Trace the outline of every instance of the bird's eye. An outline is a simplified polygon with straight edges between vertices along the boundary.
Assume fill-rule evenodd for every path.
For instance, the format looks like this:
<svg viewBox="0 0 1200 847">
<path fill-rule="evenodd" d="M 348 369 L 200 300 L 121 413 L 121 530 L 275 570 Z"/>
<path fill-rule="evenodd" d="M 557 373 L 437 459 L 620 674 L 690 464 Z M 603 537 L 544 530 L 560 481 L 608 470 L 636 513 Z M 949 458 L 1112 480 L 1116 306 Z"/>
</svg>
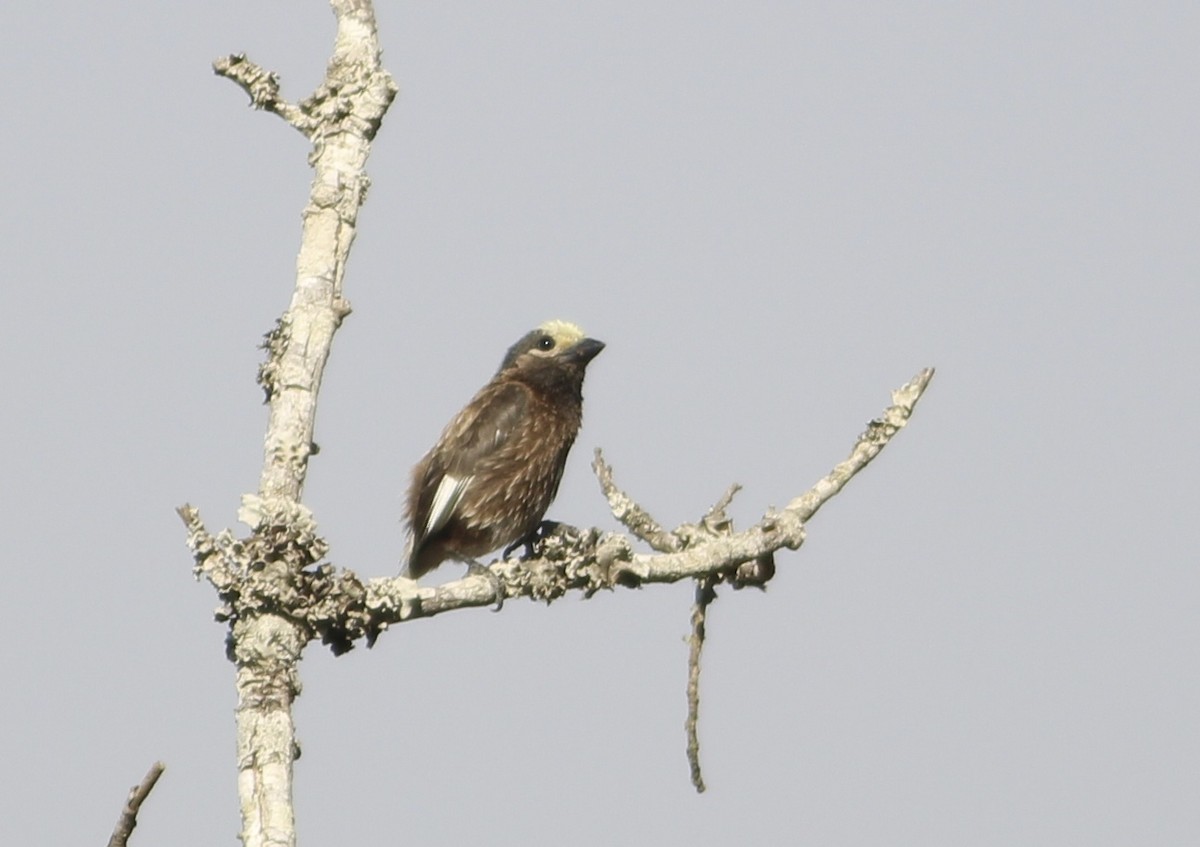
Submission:
<svg viewBox="0 0 1200 847">
<path fill-rule="evenodd" d="M 538 348 L 544 351 L 548 351 L 553 349 L 555 345 L 555 342 L 553 338 L 549 336 L 542 336 L 537 343 Z"/>
</svg>

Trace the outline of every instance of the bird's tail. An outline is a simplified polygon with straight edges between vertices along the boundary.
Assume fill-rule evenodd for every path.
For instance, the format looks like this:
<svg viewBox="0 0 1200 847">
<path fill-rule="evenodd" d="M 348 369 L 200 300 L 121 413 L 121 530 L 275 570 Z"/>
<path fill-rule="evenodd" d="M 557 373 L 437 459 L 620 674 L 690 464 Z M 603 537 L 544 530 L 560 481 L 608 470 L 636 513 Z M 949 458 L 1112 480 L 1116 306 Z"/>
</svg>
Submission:
<svg viewBox="0 0 1200 847">
<path fill-rule="evenodd" d="M 404 552 L 401 559 L 401 568 L 400 575 L 406 578 L 413 579 L 418 577 L 414 575 L 416 562 L 416 553 L 414 541 L 414 537 L 411 533 L 407 538 Z"/>
</svg>

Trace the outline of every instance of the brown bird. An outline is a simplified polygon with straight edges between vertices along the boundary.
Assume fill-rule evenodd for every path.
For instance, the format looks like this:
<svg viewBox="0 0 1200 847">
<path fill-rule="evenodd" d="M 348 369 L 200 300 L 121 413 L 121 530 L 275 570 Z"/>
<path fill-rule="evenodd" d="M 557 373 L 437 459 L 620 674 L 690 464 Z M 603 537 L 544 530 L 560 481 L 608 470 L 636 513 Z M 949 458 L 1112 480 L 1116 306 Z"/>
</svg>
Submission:
<svg viewBox="0 0 1200 847">
<path fill-rule="evenodd" d="M 496 374 L 449 423 L 436 444 L 414 468 L 406 506 L 406 519 L 410 533 L 403 574 L 415 580 L 449 558 L 478 568 L 475 558 L 496 549 L 532 539 L 558 489 L 566 460 L 582 421 L 582 385 L 587 364 L 606 346 L 600 341 L 586 337 L 576 325 L 554 319 L 521 337 L 507 352 Z"/>
</svg>

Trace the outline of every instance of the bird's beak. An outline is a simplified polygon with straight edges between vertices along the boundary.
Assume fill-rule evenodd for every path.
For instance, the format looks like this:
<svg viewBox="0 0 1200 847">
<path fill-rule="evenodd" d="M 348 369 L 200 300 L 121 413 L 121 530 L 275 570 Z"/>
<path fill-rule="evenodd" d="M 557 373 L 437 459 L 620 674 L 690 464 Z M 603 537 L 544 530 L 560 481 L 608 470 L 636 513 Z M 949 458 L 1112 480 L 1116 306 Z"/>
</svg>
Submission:
<svg viewBox="0 0 1200 847">
<path fill-rule="evenodd" d="M 572 361 L 581 365 L 585 365 L 589 362 L 604 349 L 605 344 L 598 340 L 590 338 L 585 338 L 580 341 L 567 353 L 567 357 Z"/>
</svg>

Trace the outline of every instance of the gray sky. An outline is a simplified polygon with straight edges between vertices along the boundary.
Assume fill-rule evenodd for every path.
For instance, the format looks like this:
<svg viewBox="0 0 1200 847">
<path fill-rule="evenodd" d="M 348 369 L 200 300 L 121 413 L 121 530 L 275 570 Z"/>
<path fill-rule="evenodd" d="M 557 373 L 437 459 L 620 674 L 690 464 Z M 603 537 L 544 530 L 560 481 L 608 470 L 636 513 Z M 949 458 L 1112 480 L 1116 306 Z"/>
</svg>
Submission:
<svg viewBox="0 0 1200 847">
<path fill-rule="evenodd" d="M 586 465 L 603 445 L 621 484 L 668 525 L 697 518 L 734 479 L 746 487 L 732 511 L 742 526 L 808 487 L 845 453 L 894 388 L 931 363 L 939 374 L 908 430 L 811 523 L 806 547 L 784 557 L 768 593 L 724 591 L 711 613 L 701 731 L 709 793 L 696 797 L 688 782 L 682 733 L 689 585 L 456 614 L 404 626 L 338 660 L 314 647 L 303 662 L 297 804 L 301 843 L 596 845 L 1195 844 L 1200 836 L 1200 572 L 1185 522 L 1197 514 L 1200 171 L 1200 15 L 1194 3 L 379 3 L 386 63 L 403 87 L 372 152 L 372 187 L 346 283 L 355 311 L 338 336 L 325 383 L 307 499 L 332 547 L 331 561 L 370 576 L 395 573 L 402 543 L 399 502 L 409 468 L 522 332 L 550 316 L 573 319 L 609 345 L 588 374 L 586 421 L 551 518 L 615 528 Z M 194 502 L 214 529 L 232 524 L 239 495 L 256 485 L 264 424 L 255 345 L 287 303 L 309 175 L 303 139 L 208 70 L 213 57 L 239 50 L 282 74 L 285 95 L 304 97 L 321 78 L 333 24 L 324 2 L 85 3 L 14 3 L 5 13 L 3 296 L 0 342 L 5 367 L 0 525 L 7 540 L 0 744 L 0 843 L 102 844 L 129 787 L 157 757 L 169 768 L 144 810 L 134 845 L 236 844 L 232 677 L 210 587 L 193 582 L 176 504 Z"/>
</svg>

